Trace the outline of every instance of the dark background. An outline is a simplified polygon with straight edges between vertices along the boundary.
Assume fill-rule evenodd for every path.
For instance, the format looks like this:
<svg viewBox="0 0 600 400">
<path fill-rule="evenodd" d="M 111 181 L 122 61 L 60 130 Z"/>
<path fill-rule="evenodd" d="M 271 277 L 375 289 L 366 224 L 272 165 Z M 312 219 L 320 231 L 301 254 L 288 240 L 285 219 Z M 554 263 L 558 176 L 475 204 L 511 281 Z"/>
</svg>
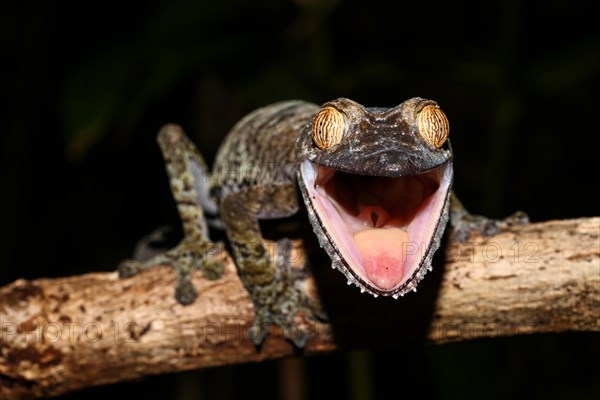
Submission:
<svg viewBox="0 0 600 400">
<path fill-rule="evenodd" d="M 449 116 L 455 156 L 455 189 L 471 211 L 499 218 L 521 208 L 535 221 L 598 215 L 598 197 L 593 193 L 598 155 L 598 73 L 600 69 L 599 30 L 592 3 L 578 0 L 453 2 L 263 0 L 245 1 L 150 1 L 135 7 L 121 1 L 108 0 L 96 4 L 36 1 L 0 6 L 0 41 L 4 71 L 0 76 L 4 100 L 0 146 L 0 286 L 22 277 L 28 279 L 113 270 L 120 260 L 129 256 L 136 241 L 159 225 L 178 223 L 155 136 L 162 123 L 180 122 L 210 162 L 225 132 L 245 113 L 274 101 L 295 97 L 319 103 L 338 97 L 350 97 L 367 106 L 393 106 L 413 95 L 435 99 Z M 585 399 L 600 391 L 598 335 L 568 333 L 477 341 L 443 346 L 414 346 L 368 352 L 346 352 L 306 359 L 306 389 L 312 398 L 326 395 L 350 398 L 357 376 L 367 375 L 366 394 L 371 397 L 404 396 L 410 385 L 425 398 L 512 398 Z M 276 398 L 280 363 L 268 362 L 159 377 L 76 393 L 64 398 L 103 398 L 108 395 L 159 396 L 163 398 Z"/>
</svg>

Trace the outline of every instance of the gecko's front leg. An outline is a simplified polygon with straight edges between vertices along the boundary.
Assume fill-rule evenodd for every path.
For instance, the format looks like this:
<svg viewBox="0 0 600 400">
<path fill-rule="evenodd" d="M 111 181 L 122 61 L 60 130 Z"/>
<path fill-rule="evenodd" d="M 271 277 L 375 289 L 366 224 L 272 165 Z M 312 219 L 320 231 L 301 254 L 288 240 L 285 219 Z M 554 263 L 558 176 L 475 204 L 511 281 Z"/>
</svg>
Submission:
<svg viewBox="0 0 600 400">
<path fill-rule="evenodd" d="M 167 125 L 161 129 L 157 138 L 165 161 L 172 193 L 177 204 L 178 211 L 183 225 L 184 237 L 176 247 L 145 261 L 129 260 L 122 262 L 119 267 L 120 278 L 126 278 L 149 268 L 160 265 L 169 265 L 176 270 L 176 279 L 175 298 L 182 304 L 191 304 L 195 299 L 197 294 L 192 282 L 192 271 L 201 270 L 207 279 L 217 279 L 222 275 L 223 267 L 220 261 L 213 260 L 212 256 L 220 249 L 219 243 L 214 243 L 210 241 L 204 215 L 203 203 L 211 205 L 206 193 L 208 178 L 208 171 L 205 163 L 195 147 L 185 135 L 180 127 L 175 125 Z"/>
<path fill-rule="evenodd" d="M 298 347 L 303 347 L 307 339 L 307 333 L 295 325 L 295 317 L 298 312 L 305 311 L 312 315 L 322 316 L 318 303 L 310 298 L 305 291 L 305 270 L 292 267 L 290 260 L 291 243 L 287 238 L 277 242 L 275 254 L 271 255 L 265 246 L 260 230 L 258 219 L 277 218 L 294 214 L 298 209 L 296 188 L 293 184 L 270 184 L 250 187 L 227 195 L 221 203 L 221 216 L 241 278 L 253 301 L 255 309 L 255 320 L 250 332 L 251 339 L 257 346 L 261 344 L 272 322 L 283 329 L 284 336 L 293 342 Z"/>
<path fill-rule="evenodd" d="M 467 241 L 473 232 L 477 232 L 483 236 L 493 236 L 515 225 L 521 225 L 529 223 L 528 215 L 524 212 L 518 211 L 508 217 L 501 219 L 493 219 L 479 215 L 470 214 L 457 197 L 453 191 L 450 198 L 450 211 L 451 239 L 457 242 L 463 242 Z"/>
</svg>

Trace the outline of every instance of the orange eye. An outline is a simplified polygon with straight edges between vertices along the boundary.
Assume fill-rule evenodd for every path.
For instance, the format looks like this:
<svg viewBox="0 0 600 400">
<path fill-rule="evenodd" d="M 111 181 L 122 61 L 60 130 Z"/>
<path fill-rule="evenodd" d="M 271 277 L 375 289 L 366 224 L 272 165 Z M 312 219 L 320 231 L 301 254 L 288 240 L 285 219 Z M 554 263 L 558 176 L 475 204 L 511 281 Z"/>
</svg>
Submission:
<svg viewBox="0 0 600 400">
<path fill-rule="evenodd" d="M 341 142 L 345 129 L 345 123 L 343 114 L 334 107 L 328 106 L 320 110 L 313 120 L 312 129 L 312 138 L 316 145 L 321 149 L 327 149 Z"/>
<path fill-rule="evenodd" d="M 437 148 L 441 148 L 447 139 L 449 134 L 449 123 L 446 116 L 439 107 L 432 105 L 426 105 L 419 113 L 417 119 L 417 123 L 420 134 L 430 144 Z"/>
</svg>

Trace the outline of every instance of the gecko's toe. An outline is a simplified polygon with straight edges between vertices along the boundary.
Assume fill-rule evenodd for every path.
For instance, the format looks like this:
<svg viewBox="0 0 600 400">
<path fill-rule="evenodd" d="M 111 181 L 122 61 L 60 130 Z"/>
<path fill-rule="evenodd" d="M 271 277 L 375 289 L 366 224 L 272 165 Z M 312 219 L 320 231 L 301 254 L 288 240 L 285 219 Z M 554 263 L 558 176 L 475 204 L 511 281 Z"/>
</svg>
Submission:
<svg viewBox="0 0 600 400">
<path fill-rule="evenodd" d="M 137 274 L 142 270 L 142 265 L 139 261 L 133 260 L 127 260 L 120 263 L 118 267 L 119 278 L 122 279 L 128 278 Z"/>
<path fill-rule="evenodd" d="M 222 277 L 224 270 L 224 264 L 220 261 L 216 261 L 212 262 L 207 262 L 202 265 L 200 269 L 201 269 L 204 278 L 210 280 L 216 280 Z"/>
<path fill-rule="evenodd" d="M 261 320 L 257 317 L 254 322 L 252 326 L 248 331 L 248 336 L 253 343 L 256 347 L 260 347 L 262 344 L 268 333 L 268 324 Z"/>
<path fill-rule="evenodd" d="M 297 348 L 302 349 L 304 348 L 308 340 L 308 333 L 305 329 L 301 329 L 296 327 L 292 327 L 292 329 L 288 330 L 284 329 L 284 337 L 292 342 Z"/>
<path fill-rule="evenodd" d="M 177 302 L 183 305 L 188 305 L 193 303 L 197 297 L 197 292 L 191 280 L 183 280 L 176 285 L 175 290 L 175 298 Z"/>
<path fill-rule="evenodd" d="M 529 224 L 530 220 L 528 214 L 522 211 L 517 211 L 511 215 L 504 219 L 504 220 L 509 226 L 516 225 L 522 225 Z"/>
</svg>

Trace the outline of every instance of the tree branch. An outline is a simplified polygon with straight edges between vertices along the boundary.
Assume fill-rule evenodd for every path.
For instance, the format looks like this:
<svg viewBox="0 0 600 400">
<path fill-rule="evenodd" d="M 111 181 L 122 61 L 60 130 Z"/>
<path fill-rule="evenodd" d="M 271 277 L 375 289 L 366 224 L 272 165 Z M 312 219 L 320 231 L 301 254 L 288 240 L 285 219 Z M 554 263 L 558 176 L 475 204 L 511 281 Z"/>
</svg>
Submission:
<svg viewBox="0 0 600 400">
<path fill-rule="evenodd" d="M 225 276 L 218 281 L 207 281 L 197 274 L 195 284 L 201 294 L 192 306 L 180 306 L 173 298 L 174 273 L 167 267 L 156 268 L 129 279 L 119 280 L 116 273 L 95 273 L 56 279 L 18 280 L 0 289 L 0 399 L 11 399 L 58 395 L 81 388 L 135 379 L 141 376 L 282 357 L 299 352 L 275 328 L 259 350 L 245 336 L 253 317 L 252 304 L 228 258 Z M 346 287 L 340 273 L 331 274 L 329 268 L 315 268 L 315 282 L 330 320 L 327 324 L 300 315 L 298 325 L 310 331 L 310 338 L 303 354 L 310 355 L 353 346 L 393 346 L 407 341 L 440 343 L 477 338 L 546 332 L 577 331 L 599 331 L 600 290 L 600 217 L 586 219 L 551 221 L 515 227 L 511 231 L 487 238 L 477 237 L 462 245 L 448 243 L 444 256 L 438 254 L 433 272 L 419 286 L 419 292 L 398 300 L 361 295 L 355 287 Z M 317 266 L 328 262 L 322 259 Z"/>
</svg>

